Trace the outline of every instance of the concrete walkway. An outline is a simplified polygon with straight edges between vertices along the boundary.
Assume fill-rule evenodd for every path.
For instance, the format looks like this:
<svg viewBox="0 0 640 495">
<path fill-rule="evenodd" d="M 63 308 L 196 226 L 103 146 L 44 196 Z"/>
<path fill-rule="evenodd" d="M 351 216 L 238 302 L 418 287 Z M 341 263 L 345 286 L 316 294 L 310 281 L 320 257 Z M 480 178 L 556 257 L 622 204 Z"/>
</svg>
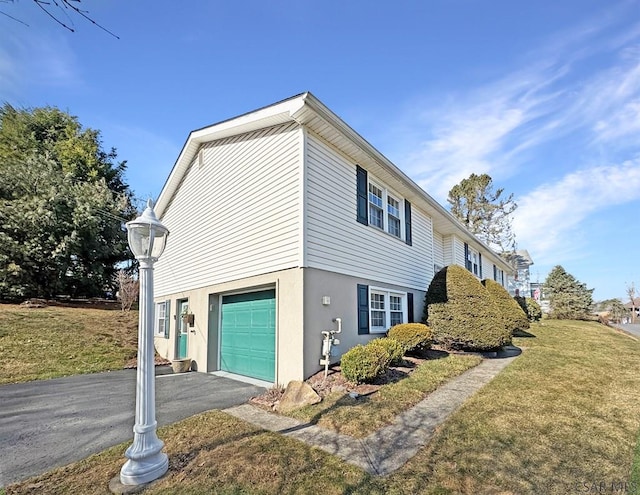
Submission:
<svg viewBox="0 0 640 495">
<path fill-rule="evenodd" d="M 227 413 L 267 430 L 280 433 L 319 448 L 361 468 L 371 474 L 378 475 L 388 475 L 402 466 L 430 441 L 437 426 L 441 424 L 469 398 L 516 358 L 522 352 L 518 348 L 510 347 L 496 357 L 485 359 L 482 363 L 444 384 L 414 407 L 397 416 L 392 424 L 377 431 L 365 438 L 359 439 L 329 431 L 308 423 L 270 413 L 252 405 L 246 404 L 223 410 Z"/>
</svg>

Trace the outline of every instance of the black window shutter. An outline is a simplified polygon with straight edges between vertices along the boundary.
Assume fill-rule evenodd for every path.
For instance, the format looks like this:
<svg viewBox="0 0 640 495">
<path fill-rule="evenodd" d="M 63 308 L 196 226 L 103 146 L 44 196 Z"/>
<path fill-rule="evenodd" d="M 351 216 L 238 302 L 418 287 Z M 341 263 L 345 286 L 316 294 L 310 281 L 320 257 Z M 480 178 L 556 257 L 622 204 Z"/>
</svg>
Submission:
<svg viewBox="0 0 640 495">
<path fill-rule="evenodd" d="M 405 241 L 407 245 L 412 246 L 412 235 L 411 212 L 411 203 L 405 199 Z"/>
<path fill-rule="evenodd" d="M 407 297 L 407 301 L 408 323 L 414 323 L 414 306 L 413 293 L 408 292 Z"/>
<path fill-rule="evenodd" d="M 369 311 L 368 290 L 368 286 L 359 284 L 358 283 L 357 288 L 358 320 L 358 334 L 369 334 Z"/>
<path fill-rule="evenodd" d="M 368 213 L 367 215 L 368 205 L 367 193 L 368 188 L 367 171 L 357 165 L 356 168 L 357 190 L 357 221 L 365 225 L 368 225 Z"/>
<path fill-rule="evenodd" d="M 468 243 L 465 243 L 464 246 L 465 268 L 472 272 L 472 264 L 469 258 L 469 247 Z"/>
<path fill-rule="evenodd" d="M 494 281 L 497 281 L 497 268 L 495 264 L 493 266 L 493 277 Z"/>
<path fill-rule="evenodd" d="M 164 332 L 164 338 L 169 338 L 170 328 L 170 320 L 171 322 L 170 313 L 171 300 L 166 300 L 165 303 L 165 311 Z"/>
<path fill-rule="evenodd" d="M 479 272 L 479 278 L 482 279 L 483 279 L 482 262 L 482 257 L 481 253 L 478 253 Z"/>
</svg>

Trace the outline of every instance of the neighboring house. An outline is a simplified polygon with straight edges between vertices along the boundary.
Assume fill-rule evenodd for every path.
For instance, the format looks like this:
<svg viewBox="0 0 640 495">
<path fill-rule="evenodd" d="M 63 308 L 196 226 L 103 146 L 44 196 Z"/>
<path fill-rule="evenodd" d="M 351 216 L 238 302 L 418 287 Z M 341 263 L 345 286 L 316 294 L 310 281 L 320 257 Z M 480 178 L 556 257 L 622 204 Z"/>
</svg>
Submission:
<svg viewBox="0 0 640 495">
<path fill-rule="evenodd" d="M 343 330 L 333 363 L 352 346 L 380 336 L 395 323 L 421 321 L 425 292 L 436 271 L 450 263 L 466 266 L 479 278 L 494 278 L 505 286 L 509 265 L 463 227 L 458 221 L 400 170 L 311 94 L 305 93 L 272 105 L 190 133 L 157 202 L 156 213 L 170 231 L 165 252 L 155 266 L 155 348 L 166 358 L 190 357 L 198 371 L 211 372 L 220 370 L 285 386 L 291 380 L 301 380 L 320 370 L 322 331 L 336 328 L 333 318 L 341 317 Z M 193 314 L 192 324 L 183 323 L 182 313 Z"/>
<path fill-rule="evenodd" d="M 534 264 L 533 260 L 527 250 L 518 250 L 505 255 L 515 270 L 508 277 L 507 289 L 512 296 L 530 297 L 540 301 L 540 293 L 536 298 L 535 289 L 541 290 L 540 285 L 533 285 L 530 281 L 530 272 L 529 267 Z"/>
<path fill-rule="evenodd" d="M 630 301 L 625 304 L 625 308 L 629 311 L 629 315 L 627 318 L 627 323 L 636 323 L 640 317 L 640 298 L 634 298 L 633 301 Z"/>
</svg>

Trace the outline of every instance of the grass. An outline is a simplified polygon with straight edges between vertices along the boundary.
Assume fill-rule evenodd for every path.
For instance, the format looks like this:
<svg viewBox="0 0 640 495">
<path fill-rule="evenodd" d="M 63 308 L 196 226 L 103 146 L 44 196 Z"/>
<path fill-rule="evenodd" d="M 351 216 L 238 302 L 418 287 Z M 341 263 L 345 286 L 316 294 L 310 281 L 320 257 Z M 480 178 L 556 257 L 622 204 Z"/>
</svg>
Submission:
<svg viewBox="0 0 640 495">
<path fill-rule="evenodd" d="M 629 483 L 629 486 L 633 488 L 633 493 L 640 494 L 640 434 L 638 437 L 634 453 L 634 455 Z"/>
<path fill-rule="evenodd" d="M 640 342 L 595 323 L 548 320 L 530 330 L 538 337 L 517 339 L 516 344 L 527 347 L 525 353 L 454 415 L 434 441 L 397 475 L 412 479 L 428 478 L 447 493 L 534 493 L 557 494 L 576 493 L 586 485 L 623 483 L 629 479 L 635 441 L 640 424 L 638 405 L 640 397 Z"/>
<path fill-rule="evenodd" d="M 289 416 L 344 434 L 361 438 L 392 422 L 397 414 L 415 405 L 444 382 L 479 364 L 482 359 L 477 356 L 453 355 L 449 354 L 444 357 L 427 360 L 421 364 L 407 377 L 395 383 L 386 385 L 370 397 L 351 398 L 347 393 L 332 393 L 320 403 L 294 411 Z"/>
<path fill-rule="evenodd" d="M 527 347 L 522 355 L 468 401 L 437 430 L 432 441 L 401 469 L 387 477 L 375 477 L 317 449 L 277 434 L 263 431 L 218 411 L 205 413 L 159 430 L 170 458 L 169 474 L 144 492 L 148 494 L 269 494 L 273 493 L 374 494 L 549 494 L 586 493 L 585 489 L 604 482 L 610 494 L 630 477 L 640 422 L 640 373 L 640 342 L 595 323 L 546 321 L 543 325 L 534 325 L 530 331 L 533 337 L 516 339 L 516 344 Z M 6 494 L 43 494 L 108 493 L 107 484 L 124 463 L 124 444 L 85 460 L 6 488 Z M 372 401 L 353 415 L 367 415 Z"/>
<path fill-rule="evenodd" d="M 0 384 L 20 382 L 117 369 L 122 369 L 125 362 L 135 356 L 137 351 L 137 312 L 124 313 L 118 310 L 54 307 L 31 309 L 6 304 L 0 306 Z"/>
</svg>

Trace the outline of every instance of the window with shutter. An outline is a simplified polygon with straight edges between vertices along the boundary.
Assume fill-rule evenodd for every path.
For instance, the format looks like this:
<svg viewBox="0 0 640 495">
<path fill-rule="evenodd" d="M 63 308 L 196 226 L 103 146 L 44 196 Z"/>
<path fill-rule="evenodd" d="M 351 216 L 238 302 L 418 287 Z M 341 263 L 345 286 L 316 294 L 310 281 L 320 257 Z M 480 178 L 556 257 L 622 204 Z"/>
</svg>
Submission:
<svg viewBox="0 0 640 495">
<path fill-rule="evenodd" d="M 167 301 L 156 303 L 155 308 L 155 313 L 154 334 L 157 336 L 161 336 L 167 338 L 169 337 L 170 313 L 170 300 Z"/>
<path fill-rule="evenodd" d="M 411 218 L 411 204 L 381 184 L 372 179 L 364 168 L 356 165 L 356 181 L 357 221 L 362 224 L 372 226 L 397 238 L 404 240 L 406 244 L 412 245 Z"/>
<path fill-rule="evenodd" d="M 358 334 L 369 334 L 369 317 L 368 286 L 359 284 L 358 283 L 357 290 L 358 318 Z"/>
</svg>

